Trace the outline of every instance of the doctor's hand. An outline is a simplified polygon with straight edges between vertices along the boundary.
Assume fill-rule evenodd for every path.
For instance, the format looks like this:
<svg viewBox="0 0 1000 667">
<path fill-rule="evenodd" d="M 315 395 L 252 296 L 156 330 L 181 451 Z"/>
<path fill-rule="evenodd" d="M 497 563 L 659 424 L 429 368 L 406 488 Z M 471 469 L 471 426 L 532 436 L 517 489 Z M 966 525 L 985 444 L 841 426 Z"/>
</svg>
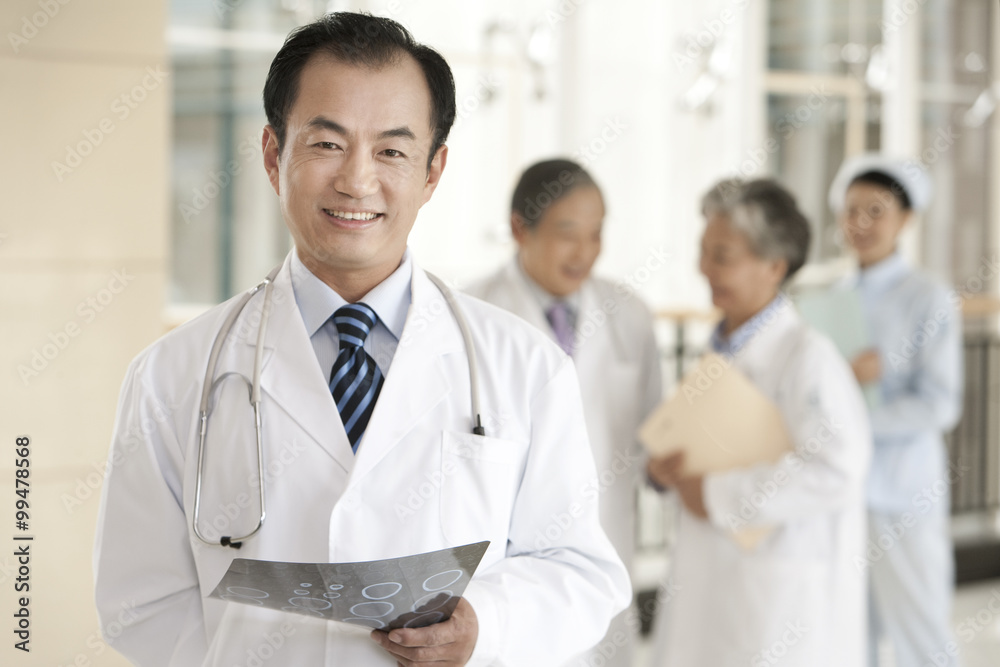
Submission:
<svg viewBox="0 0 1000 667">
<path fill-rule="evenodd" d="M 863 385 L 871 383 L 880 379 L 882 374 L 880 357 L 877 350 L 869 349 L 856 356 L 851 362 L 851 367 L 859 384 Z"/>
<path fill-rule="evenodd" d="M 666 457 L 652 458 L 647 462 L 647 472 L 651 479 L 662 487 L 674 487 L 679 494 L 684 505 L 691 514 L 698 518 L 705 520 L 708 516 L 704 501 L 702 476 L 685 476 L 684 471 L 684 462 L 685 456 L 683 452 L 677 452 Z"/>
<path fill-rule="evenodd" d="M 394 629 L 389 632 L 374 630 L 371 634 L 372 639 L 393 656 L 401 667 L 413 667 L 432 663 L 437 667 L 459 667 L 465 665 L 473 653 L 478 636 L 478 620 L 472 607 L 464 598 L 460 598 L 452 615 L 447 621 L 421 628 L 406 628 Z"/>
</svg>

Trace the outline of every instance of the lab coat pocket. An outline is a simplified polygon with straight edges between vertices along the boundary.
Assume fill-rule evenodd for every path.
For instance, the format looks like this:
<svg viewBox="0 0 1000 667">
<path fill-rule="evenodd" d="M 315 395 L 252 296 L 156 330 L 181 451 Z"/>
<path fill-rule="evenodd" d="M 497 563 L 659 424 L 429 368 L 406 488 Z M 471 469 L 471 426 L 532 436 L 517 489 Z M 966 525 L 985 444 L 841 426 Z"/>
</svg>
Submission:
<svg viewBox="0 0 1000 667">
<path fill-rule="evenodd" d="M 450 544 L 456 545 L 485 540 L 491 540 L 490 555 L 504 553 L 513 505 L 523 472 L 527 451 L 527 443 L 451 431 L 442 431 L 442 483 L 440 497 L 441 525 L 445 537 Z"/>
</svg>

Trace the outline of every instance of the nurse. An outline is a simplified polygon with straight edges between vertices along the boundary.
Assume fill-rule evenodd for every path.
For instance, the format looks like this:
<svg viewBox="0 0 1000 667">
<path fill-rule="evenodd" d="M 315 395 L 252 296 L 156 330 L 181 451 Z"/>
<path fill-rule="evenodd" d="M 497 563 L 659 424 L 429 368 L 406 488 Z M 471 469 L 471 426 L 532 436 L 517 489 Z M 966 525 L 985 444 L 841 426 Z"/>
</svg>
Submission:
<svg viewBox="0 0 1000 667">
<path fill-rule="evenodd" d="M 636 486 L 643 473 L 643 455 L 634 435 L 640 423 L 661 399 L 661 382 L 658 353 L 650 311 L 633 290 L 593 276 L 591 270 L 601 250 L 601 239 L 605 208 L 602 194 L 592 177 L 581 166 L 567 159 L 542 160 L 525 170 L 514 189 L 511 208 L 511 230 L 519 248 L 516 256 L 495 274 L 468 289 L 470 293 L 520 316 L 555 340 L 575 362 L 584 401 L 587 428 L 599 476 L 588 486 L 587 495 L 599 496 L 601 523 L 628 568 L 635 551 L 635 508 Z M 631 646 L 638 628 L 638 616 L 633 609 L 617 616 L 604 639 L 589 655 L 578 658 L 569 665 L 631 665 Z"/>
<path fill-rule="evenodd" d="M 653 664 L 659 667 L 782 665 L 788 667 L 839 667 L 865 664 L 865 579 L 854 563 L 864 552 L 865 520 L 863 483 L 869 460 L 871 441 L 862 397 L 848 366 L 829 341 L 803 324 L 781 287 L 805 263 L 810 237 L 809 225 L 790 194 L 772 180 L 730 181 L 719 183 L 704 196 L 701 208 L 707 222 L 701 244 L 700 270 L 708 280 L 714 304 L 724 313 L 710 344 L 778 407 L 795 449 L 780 460 L 698 477 L 685 475 L 682 455 L 653 459 L 648 464 L 649 475 L 656 484 L 676 488 L 683 502 L 670 575 L 675 588 L 658 613 Z M 733 530 L 770 528 L 770 532 L 754 548 L 746 549 L 733 540 Z"/>
<path fill-rule="evenodd" d="M 953 553 L 949 530 L 949 472 L 943 434 L 954 427 L 960 414 L 962 395 L 962 337 L 957 294 L 908 264 L 898 249 L 898 237 L 917 211 L 924 210 L 930 199 L 930 184 L 926 172 L 917 164 L 869 154 L 845 162 L 830 189 L 830 205 L 838 212 L 845 241 L 857 258 L 859 270 L 845 285 L 858 290 L 874 346 L 850 362 L 859 383 L 877 386 L 877 399 L 869 411 L 875 446 L 868 487 L 869 539 L 878 548 L 867 562 L 870 576 L 871 665 L 875 667 L 879 639 L 889 639 L 897 667 L 958 664 L 948 646 L 954 639 L 949 628 L 953 588 Z"/>
</svg>

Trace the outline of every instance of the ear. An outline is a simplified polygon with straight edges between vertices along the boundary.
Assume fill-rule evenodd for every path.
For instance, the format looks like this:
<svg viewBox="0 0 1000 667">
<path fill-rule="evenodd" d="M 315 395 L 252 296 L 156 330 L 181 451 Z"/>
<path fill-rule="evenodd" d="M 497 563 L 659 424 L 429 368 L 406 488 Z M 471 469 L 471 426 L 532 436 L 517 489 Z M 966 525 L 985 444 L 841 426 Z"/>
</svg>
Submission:
<svg viewBox="0 0 1000 667">
<path fill-rule="evenodd" d="M 905 230 L 909 223 L 914 219 L 915 215 L 913 209 L 907 209 L 902 211 L 901 212 L 901 217 L 902 219 L 899 227 L 899 231 Z"/>
<path fill-rule="evenodd" d="M 784 281 L 787 274 L 789 265 L 787 260 L 783 258 L 781 259 L 771 260 L 769 268 L 769 277 L 773 282 L 776 289 L 779 289 Z"/>
<path fill-rule="evenodd" d="M 437 151 L 430 164 L 427 177 L 424 188 L 423 204 L 429 201 L 439 183 L 447 162 L 448 149 L 447 145 L 442 145 Z"/>
<path fill-rule="evenodd" d="M 511 231 L 513 237 L 519 246 L 523 246 L 530 231 L 521 215 L 516 212 L 512 212 L 510 221 Z"/>
<path fill-rule="evenodd" d="M 264 166 L 273 189 L 280 197 L 280 154 L 276 132 L 271 125 L 266 125 L 262 137 L 262 149 Z"/>
</svg>

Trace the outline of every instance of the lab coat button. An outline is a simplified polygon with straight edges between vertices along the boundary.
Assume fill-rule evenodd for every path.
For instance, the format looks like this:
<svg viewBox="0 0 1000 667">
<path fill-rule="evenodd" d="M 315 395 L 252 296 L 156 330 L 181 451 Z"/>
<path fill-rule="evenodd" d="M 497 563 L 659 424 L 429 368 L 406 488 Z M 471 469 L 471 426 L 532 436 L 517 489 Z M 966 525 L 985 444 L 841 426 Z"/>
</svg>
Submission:
<svg viewBox="0 0 1000 667">
<path fill-rule="evenodd" d="M 350 493 L 344 495 L 341 500 L 343 507 L 348 510 L 354 510 L 358 509 L 359 505 L 359 501 L 356 493 Z"/>
</svg>

